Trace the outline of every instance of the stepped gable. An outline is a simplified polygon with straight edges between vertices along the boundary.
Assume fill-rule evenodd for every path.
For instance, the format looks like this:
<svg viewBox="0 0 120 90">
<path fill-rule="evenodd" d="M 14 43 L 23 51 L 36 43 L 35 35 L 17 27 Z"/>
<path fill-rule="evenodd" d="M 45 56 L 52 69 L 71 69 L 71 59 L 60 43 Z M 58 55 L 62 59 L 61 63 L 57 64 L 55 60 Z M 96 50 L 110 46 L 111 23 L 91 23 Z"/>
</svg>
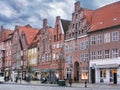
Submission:
<svg viewBox="0 0 120 90">
<path fill-rule="evenodd" d="M 115 26 L 120 25 L 120 1 L 113 3 L 100 8 L 95 10 L 92 17 L 91 29 L 88 31 L 90 32 L 103 29 Z"/>
</svg>

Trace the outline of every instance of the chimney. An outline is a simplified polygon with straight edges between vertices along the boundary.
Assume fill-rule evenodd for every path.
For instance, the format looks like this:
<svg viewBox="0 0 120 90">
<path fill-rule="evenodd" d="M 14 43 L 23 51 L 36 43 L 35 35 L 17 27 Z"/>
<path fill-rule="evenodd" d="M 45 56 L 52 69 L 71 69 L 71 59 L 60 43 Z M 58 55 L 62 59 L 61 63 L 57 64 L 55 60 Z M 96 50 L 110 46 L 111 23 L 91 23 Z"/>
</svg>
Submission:
<svg viewBox="0 0 120 90">
<path fill-rule="evenodd" d="M 80 2 L 78 0 L 75 4 L 75 11 L 78 11 L 80 7 Z"/>
<path fill-rule="evenodd" d="M 57 15 L 56 20 L 60 20 L 60 16 L 58 16 Z"/>
<path fill-rule="evenodd" d="M 3 27 L 3 25 L 1 25 L 0 30 L 1 30 L 5 29 Z"/>
<path fill-rule="evenodd" d="M 43 28 L 47 26 L 47 19 L 43 19 Z"/>
</svg>

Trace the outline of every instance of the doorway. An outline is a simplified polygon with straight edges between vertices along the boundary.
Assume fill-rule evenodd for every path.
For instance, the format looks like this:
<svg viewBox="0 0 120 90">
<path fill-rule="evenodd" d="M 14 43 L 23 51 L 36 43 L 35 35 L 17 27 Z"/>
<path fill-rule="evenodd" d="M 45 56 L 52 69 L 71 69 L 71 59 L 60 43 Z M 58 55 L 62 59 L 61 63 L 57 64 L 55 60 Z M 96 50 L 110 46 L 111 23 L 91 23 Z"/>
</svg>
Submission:
<svg viewBox="0 0 120 90">
<path fill-rule="evenodd" d="M 117 70 L 115 68 L 113 71 L 113 79 L 114 79 L 113 83 L 116 84 L 117 84 Z"/>
<path fill-rule="evenodd" d="M 92 68 L 91 66 L 91 83 L 95 83 L 95 68 Z"/>
<path fill-rule="evenodd" d="M 74 64 L 74 82 L 79 82 L 79 64 L 80 63 L 76 62 Z"/>
</svg>

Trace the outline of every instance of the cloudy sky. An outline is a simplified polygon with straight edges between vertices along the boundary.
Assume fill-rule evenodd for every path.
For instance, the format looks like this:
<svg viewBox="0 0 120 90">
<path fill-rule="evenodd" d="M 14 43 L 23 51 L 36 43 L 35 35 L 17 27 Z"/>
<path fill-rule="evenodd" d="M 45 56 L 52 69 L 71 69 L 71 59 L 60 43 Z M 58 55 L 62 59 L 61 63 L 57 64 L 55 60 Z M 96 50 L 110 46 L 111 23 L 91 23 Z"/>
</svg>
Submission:
<svg viewBox="0 0 120 90">
<path fill-rule="evenodd" d="M 34 27 L 37 28 L 41 28 L 42 26 L 42 20 L 45 18 L 49 19 L 48 20 L 48 25 L 54 27 L 55 21 L 56 16 L 61 16 L 61 18 L 71 20 L 71 15 L 74 10 L 74 4 L 76 1 L 80 1 L 81 5 L 81 7 L 92 9 L 94 9 L 93 10 L 103 6 L 120 0 L 0 0 L 0 25 L 2 25 L 8 29 L 14 29 L 14 26 L 17 25 L 24 25 L 29 24 Z"/>
</svg>

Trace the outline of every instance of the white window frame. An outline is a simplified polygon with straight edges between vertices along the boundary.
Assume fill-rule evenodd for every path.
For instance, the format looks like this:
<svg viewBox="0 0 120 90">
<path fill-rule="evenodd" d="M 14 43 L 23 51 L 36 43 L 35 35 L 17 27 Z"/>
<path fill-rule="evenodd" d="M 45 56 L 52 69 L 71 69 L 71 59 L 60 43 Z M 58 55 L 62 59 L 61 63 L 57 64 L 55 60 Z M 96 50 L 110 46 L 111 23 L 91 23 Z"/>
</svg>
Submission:
<svg viewBox="0 0 120 90">
<path fill-rule="evenodd" d="M 110 33 L 105 33 L 104 36 L 104 43 L 110 43 Z"/>
<path fill-rule="evenodd" d="M 96 52 L 94 51 L 90 54 L 92 54 L 92 58 L 93 60 L 96 59 Z"/>
<path fill-rule="evenodd" d="M 119 50 L 117 49 L 113 49 L 112 52 L 112 58 L 116 58 L 119 57 Z"/>
<path fill-rule="evenodd" d="M 91 45 L 95 45 L 96 43 L 96 36 L 91 36 Z"/>
<path fill-rule="evenodd" d="M 98 44 L 101 44 L 102 42 L 102 35 L 100 33 L 97 37 Z"/>
<path fill-rule="evenodd" d="M 112 31 L 112 41 L 118 41 L 119 39 L 119 32 L 118 31 L 114 31 L 113 33 Z"/>
<path fill-rule="evenodd" d="M 98 59 L 102 59 L 102 51 L 98 51 L 97 56 Z"/>
<path fill-rule="evenodd" d="M 110 50 L 105 50 L 105 59 L 109 59 L 110 57 Z"/>
</svg>

